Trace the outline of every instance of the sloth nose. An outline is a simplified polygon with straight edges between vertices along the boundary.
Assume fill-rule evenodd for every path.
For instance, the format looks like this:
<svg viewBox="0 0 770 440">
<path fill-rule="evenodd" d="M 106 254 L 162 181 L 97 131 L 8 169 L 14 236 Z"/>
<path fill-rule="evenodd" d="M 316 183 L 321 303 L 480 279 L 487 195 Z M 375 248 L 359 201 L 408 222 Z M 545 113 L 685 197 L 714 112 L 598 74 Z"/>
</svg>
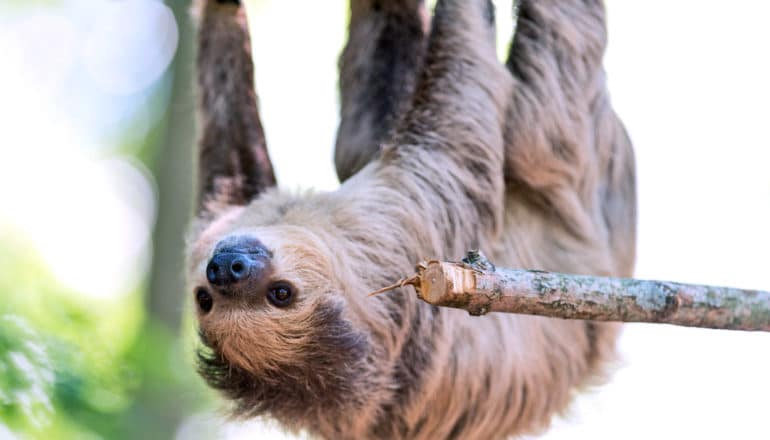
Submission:
<svg viewBox="0 0 770 440">
<path fill-rule="evenodd" d="M 207 265 L 206 274 L 208 280 L 211 284 L 219 286 L 225 286 L 234 284 L 248 277 L 255 265 L 253 260 L 248 258 L 247 254 L 223 252 L 215 254 Z"/>
<path fill-rule="evenodd" d="M 269 253 L 258 240 L 247 237 L 231 237 L 218 244 L 213 255 L 206 268 L 206 278 L 212 285 L 220 287 L 229 287 L 250 280 L 259 280 L 262 276 L 268 263 Z"/>
</svg>

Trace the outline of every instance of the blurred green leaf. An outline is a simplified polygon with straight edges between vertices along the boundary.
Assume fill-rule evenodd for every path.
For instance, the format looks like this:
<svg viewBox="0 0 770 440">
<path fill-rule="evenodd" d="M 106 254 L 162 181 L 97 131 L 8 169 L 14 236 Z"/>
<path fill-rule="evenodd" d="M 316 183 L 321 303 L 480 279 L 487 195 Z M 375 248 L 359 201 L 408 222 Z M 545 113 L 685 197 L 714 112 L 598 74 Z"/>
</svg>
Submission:
<svg viewBox="0 0 770 440">
<path fill-rule="evenodd" d="M 29 244 L 18 239 L 18 235 L 0 230 L 0 245 L 4 249 L 0 256 L 0 291 L 8 293 L 0 305 L 0 423 L 33 438 L 137 438 L 152 433 L 160 438 L 171 437 L 180 417 L 205 407 L 209 393 L 195 375 L 190 351 L 183 348 L 192 346 L 189 333 L 184 346 L 166 327 L 147 320 L 143 307 L 142 291 L 137 291 L 113 300 L 96 300 L 79 295 L 61 286 L 35 254 Z"/>
</svg>

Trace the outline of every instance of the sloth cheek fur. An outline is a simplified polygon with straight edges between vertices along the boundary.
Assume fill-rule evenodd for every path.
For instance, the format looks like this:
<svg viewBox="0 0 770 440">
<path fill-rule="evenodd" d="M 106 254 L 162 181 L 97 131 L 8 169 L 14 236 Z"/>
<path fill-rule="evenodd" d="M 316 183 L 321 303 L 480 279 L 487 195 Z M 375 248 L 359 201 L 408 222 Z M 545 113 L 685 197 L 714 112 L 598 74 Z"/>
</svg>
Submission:
<svg viewBox="0 0 770 440">
<path fill-rule="evenodd" d="M 340 301 L 325 299 L 306 306 L 302 310 L 285 313 L 281 316 L 258 316 L 266 312 L 258 310 L 246 310 L 208 325 L 201 325 L 201 338 L 205 347 L 198 352 L 198 370 L 208 384 L 235 402 L 237 414 L 246 417 L 259 414 L 268 414 L 291 427 L 307 417 L 307 413 L 323 409 L 340 411 L 353 410 L 362 403 L 357 401 L 357 396 L 366 395 L 360 391 L 372 387 L 369 383 L 372 348 L 366 335 L 356 329 L 343 316 L 343 306 Z"/>
</svg>

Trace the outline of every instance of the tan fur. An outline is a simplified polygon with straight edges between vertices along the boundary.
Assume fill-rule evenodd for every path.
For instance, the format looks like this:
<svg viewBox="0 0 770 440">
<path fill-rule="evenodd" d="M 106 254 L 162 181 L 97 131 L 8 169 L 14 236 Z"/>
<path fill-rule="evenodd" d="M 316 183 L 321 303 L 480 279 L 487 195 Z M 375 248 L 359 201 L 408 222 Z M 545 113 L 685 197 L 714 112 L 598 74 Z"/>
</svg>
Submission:
<svg viewBox="0 0 770 440">
<path fill-rule="evenodd" d="M 630 276 L 634 266 L 636 223 L 635 168 L 633 152 L 624 128 L 611 107 L 601 61 L 606 47 L 605 12 L 601 0 L 580 1 L 542 0 L 523 2 L 519 9 L 516 32 L 507 63 L 516 83 L 508 116 L 508 130 L 506 134 L 506 176 L 513 193 L 537 206 L 533 211 L 547 218 L 548 234 L 559 232 L 565 235 L 557 241 L 572 255 L 579 255 L 578 248 L 591 248 L 590 265 L 574 261 L 577 266 L 545 265 L 549 269 L 574 270 L 585 274 Z"/>
<path fill-rule="evenodd" d="M 370 299 L 366 294 L 410 272 L 415 262 L 427 257 L 455 260 L 470 248 L 482 248 L 497 265 L 584 273 L 628 275 L 633 261 L 633 196 L 633 175 L 630 146 L 607 100 L 600 63 L 603 39 L 591 51 L 597 55 L 576 86 L 592 84 L 595 90 L 586 96 L 563 92 L 560 82 L 545 75 L 522 76 L 518 70 L 542 57 L 552 57 L 543 74 L 558 70 L 555 60 L 582 58 L 580 41 L 595 38 L 576 31 L 557 0 L 523 3 L 521 12 L 544 35 L 563 35 L 576 46 L 539 46 L 540 40 L 514 42 L 512 59 L 521 44 L 533 46 L 524 58 L 508 62 L 510 73 L 496 60 L 489 6 L 485 0 L 439 1 L 424 62 L 409 107 L 380 155 L 331 193 L 290 195 L 271 189 L 244 208 L 223 209 L 212 223 L 205 214 L 195 229 L 188 252 L 191 287 L 206 286 L 205 266 L 219 240 L 232 235 L 256 236 L 272 253 L 270 280 L 287 280 L 297 287 L 297 300 L 287 309 L 271 307 L 260 290 L 243 300 L 216 294 L 212 311 L 198 314 L 202 339 L 211 351 L 202 353 L 200 370 L 209 383 L 235 402 L 237 414 L 247 417 L 265 413 L 291 429 L 304 429 L 324 438 L 497 438 L 544 429 L 554 413 L 564 410 L 575 390 L 601 376 L 603 366 L 613 356 L 617 325 L 498 314 L 475 318 L 462 311 L 435 308 L 417 301 L 411 288 Z M 566 0 L 578 18 L 603 12 L 601 6 Z M 600 19 L 585 26 L 604 26 Z"/>
</svg>

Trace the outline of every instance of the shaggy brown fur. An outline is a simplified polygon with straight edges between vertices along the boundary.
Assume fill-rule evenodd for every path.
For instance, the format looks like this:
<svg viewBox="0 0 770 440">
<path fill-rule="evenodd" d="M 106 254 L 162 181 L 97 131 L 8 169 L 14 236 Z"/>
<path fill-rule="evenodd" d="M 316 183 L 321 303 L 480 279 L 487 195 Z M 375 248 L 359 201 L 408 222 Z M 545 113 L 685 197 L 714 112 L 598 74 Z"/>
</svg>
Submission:
<svg viewBox="0 0 770 440">
<path fill-rule="evenodd" d="M 270 190 L 248 205 L 203 211 L 188 249 L 191 287 L 211 290 L 214 303 L 210 312 L 198 311 L 202 341 L 211 349 L 201 353 L 201 374 L 235 403 L 238 416 L 270 415 L 290 429 L 303 429 L 325 438 L 498 438 L 545 428 L 553 414 L 565 408 L 575 390 L 600 375 L 605 362 L 613 356 L 617 325 L 498 314 L 475 319 L 463 311 L 433 308 L 416 300 L 411 290 L 368 299 L 366 294 L 410 272 L 414 263 L 426 257 L 453 260 L 474 246 L 485 250 L 498 265 L 594 274 L 630 275 L 633 258 L 634 191 L 632 153 L 623 129 L 609 106 L 601 66 L 605 30 L 602 4 L 573 0 L 537 0 L 520 4 L 520 18 L 507 69 L 495 58 L 492 12 L 487 0 L 439 0 L 422 62 L 418 31 L 413 34 L 414 59 L 400 66 L 366 66 L 380 47 L 387 51 L 390 41 L 379 39 L 374 48 L 351 41 L 342 60 L 342 72 L 356 70 L 346 63 L 363 63 L 367 74 L 343 88 L 343 95 L 359 101 L 343 105 L 343 118 L 396 124 L 392 136 L 366 125 L 360 146 L 342 121 L 339 145 L 348 145 L 340 176 L 344 176 L 375 155 L 376 143 L 389 139 L 380 154 L 345 182 L 335 193 L 291 195 Z M 234 235 L 256 237 L 270 251 L 270 269 L 264 277 L 289 282 L 297 290 L 295 301 L 285 309 L 271 306 L 260 288 L 241 298 L 218 293 L 207 281 L 205 267 L 219 241 Z M 415 2 L 393 2 L 406 9 L 383 8 L 388 2 L 360 2 L 351 22 L 351 38 L 359 20 L 377 21 L 391 13 L 414 26 L 420 13 Z M 410 86 L 393 92 L 394 102 L 380 106 L 365 104 L 381 95 L 378 75 L 408 76 L 410 69 L 419 71 L 410 102 L 402 104 Z"/>
<path fill-rule="evenodd" d="M 238 1 L 211 1 L 199 4 L 197 13 L 200 17 L 200 27 L 206 31 L 199 33 L 197 61 L 200 96 L 199 122 L 203 135 L 200 141 L 199 174 L 199 197 L 206 198 L 216 193 L 220 203 L 246 204 L 267 187 L 275 185 L 275 178 L 267 151 L 263 130 L 259 117 L 253 82 L 253 66 L 245 13 Z"/>
<path fill-rule="evenodd" d="M 335 152 L 335 160 L 340 181 L 344 181 L 366 165 L 373 158 L 381 144 L 391 135 L 398 117 L 406 111 L 413 91 L 426 46 L 429 18 L 423 0 L 350 0 L 351 12 L 348 41 L 340 59 L 341 119 Z"/>
<path fill-rule="evenodd" d="M 565 236 L 549 258 L 565 252 L 586 262 L 574 261 L 571 266 L 562 267 L 561 263 L 544 266 L 556 270 L 574 269 L 580 273 L 630 276 L 634 266 L 636 224 L 635 166 L 632 148 L 624 128 L 611 107 L 602 66 L 602 59 L 606 45 L 605 11 L 601 0 L 579 1 L 540 0 L 521 2 L 514 41 L 510 49 L 507 66 L 516 80 L 509 110 L 505 157 L 506 177 L 512 192 L 538 206 L 537 211 L 549 218 L 547 234 L 554 234 L 553 226 L 564 230 Z M 593 251 L 589 257 L 584 249 L 587 243 Z"/>
</svg>

